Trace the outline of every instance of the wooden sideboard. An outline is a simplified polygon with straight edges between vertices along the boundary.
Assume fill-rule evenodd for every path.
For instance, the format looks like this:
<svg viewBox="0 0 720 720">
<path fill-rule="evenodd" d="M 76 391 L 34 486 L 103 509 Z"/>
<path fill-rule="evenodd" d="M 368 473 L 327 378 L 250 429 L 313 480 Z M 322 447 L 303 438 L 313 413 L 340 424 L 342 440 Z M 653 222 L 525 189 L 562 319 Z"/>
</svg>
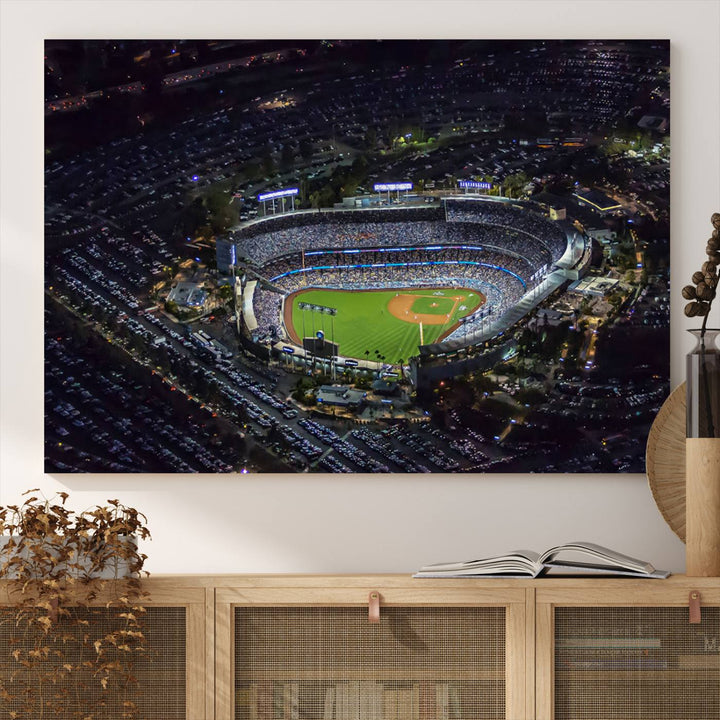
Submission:
<svg viewBox="0 0 720 720">
<path fill-rule="evenodd" d="M 675 576 L 662 580 L 580 578 L 514 579 L 414 579 L 406 575 L 222 575 L 218 576 L 154 576 L 143 583 L 150 594 L 147 628 L 152 642 L 157 642 L 157 665 L 139 680 L 156 693 L 169 691 L 171 676 L 184 707 L 163 712 L 148 704 L 143 719 L 222 720 L 296 718 L 300 720 L 437 720 L 495 718 L 509 720 L 707 720 L 720 717 L 720 579 Z M 10 671 L 7 633 L 0 633 L 0 679 Z M 689 623 L 689 593 L 699 593 L 701 623 Z M 380 595 L 379 623 L 369 622 L 368 603 L 371 592 Z M 178 662 L 185 665 L 184 676 L 177 675 Z"/>
</svg>

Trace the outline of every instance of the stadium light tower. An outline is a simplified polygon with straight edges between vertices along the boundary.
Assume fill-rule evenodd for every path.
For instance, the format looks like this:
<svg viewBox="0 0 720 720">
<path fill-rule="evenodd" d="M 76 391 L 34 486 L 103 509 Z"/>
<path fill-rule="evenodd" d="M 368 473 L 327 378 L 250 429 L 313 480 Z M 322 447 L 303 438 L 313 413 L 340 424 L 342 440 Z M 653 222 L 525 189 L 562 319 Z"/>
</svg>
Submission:
<svg viewBox="0 0 720 720">
<path fill-rule="evenodd" d="M 397 191 L 397 198 L 399 201 L 400 195 L 400 191 L 404 190 L 406 193 L 413 188 L 413 182 L 397 182 L 395 183 L 375 183 L 373 188 L 378 194 L 378 200 L 380 200 L 381 192 L 387 192 L 388 204 L 390 204 L 390 195 L 391 191 Z"/>
<path fill-rule="evenodd" d="M 491 190 L 493 186 L 492 183 L 487 182 L 469 181 L 465 180 L 458 183 L 459 187 L 464 188 L 464 194 L 468 194 L 469 190 L 470 191 L 474 192 L 478 190 L 484 190 L 488 191 Z"/>
<path fill-rule="evenodd" d="M 315 327 L 315 314 L 325 315 L 329 315 L 331 319 L 331 336 L 330 341 L 332 353 L 330 357 L 330 365 L 331 377 L 335 380 L 335 354 L 334 331 L 334 318 L 337 314 L 337 309 L 332 307 L 324 306 L 312 303 L 303 302 L 299 302 L 297 308 L 302 311 L 303 323 L 303 345 L 306 346 L 305 339 L 306 339 L 304 310 L 308 310 L 311 312 L 312 324 L 312 330 L 314 342 L 312 347 L 315 349 L 312 353 L 313 357 L 313 364 L 316 357 L 317 341 L 321 339 L 325 348 L 324 327 L 324 323 L 321 318 L 322 329 L 316 332 Z"/>
<path fill-rule="evenodd" d="M 257 200 L 263 204 L 263 215 L 266 215 L 266 204 L 268 200 L 272 201 L 273 214 L 275 214 L 275 199 L 282 199 L 282 212 L 285 212 L 285 197 L 291 197 L 292 209 L 294 212 L 294 196 L 299 193 L 299 188 L 289 188 L 257 195 Z"/>
<path fill-rule="evenodd" d="M 334 330 L 334 317 L 336 316 L 337 312 L 336 308 L 327 308 L 328 313 L 331 318 L 331 346 L 332 352 L 330 360 L 331 377 L 334 381 L 336 378 L 335 355 Z"/>
<path fill-rule="evenodd" d="M 236 331 L 239 337 L 241 331 L 240 328 L 240 315 L 238 311 L 238 296 L 242 291 L 242 283 L 237 282 L 239 279 L 236 275 L 236 264 L 233 263 L 229 265 L 232 275 L 232 287 L 234 304 L 236 327 Z"/>
</svg>

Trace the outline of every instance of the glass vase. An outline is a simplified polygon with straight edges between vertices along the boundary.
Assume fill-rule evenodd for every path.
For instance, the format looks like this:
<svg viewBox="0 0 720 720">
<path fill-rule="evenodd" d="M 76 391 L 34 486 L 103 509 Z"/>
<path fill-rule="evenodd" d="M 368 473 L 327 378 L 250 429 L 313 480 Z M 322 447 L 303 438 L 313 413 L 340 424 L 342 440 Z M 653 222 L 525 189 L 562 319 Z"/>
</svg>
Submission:
<svg viewBox="0 0 720 720">
<path fill-rule="evenodd" d="M 704 336 L 701 330 L 688 330 L 696 338 L 696 346 L 687 356 L 686 396 L 687 419 L 687 438 L 720 438 L 720 351 L 716 344 L 716 339 L 720 333 L 719 329 L 705 329 Z"/>
</svg>

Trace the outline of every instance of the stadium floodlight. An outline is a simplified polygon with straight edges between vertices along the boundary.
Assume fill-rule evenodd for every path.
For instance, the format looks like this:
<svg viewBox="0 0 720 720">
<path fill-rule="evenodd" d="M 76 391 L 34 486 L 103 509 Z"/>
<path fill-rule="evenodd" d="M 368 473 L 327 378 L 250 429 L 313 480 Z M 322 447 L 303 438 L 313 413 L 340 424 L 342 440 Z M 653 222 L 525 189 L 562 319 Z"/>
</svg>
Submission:
<svg viewBox="0 0 720 720">
<path fill-rule="evenodd" d="M 486 189 L 490 189 L 493 187 L 492 183 L 487 182 L 469 181 L 459 181 L 458 186 L 463 188 Z"/>
<path fill-rule="evenodd" d="M 257 200 L 260 202 L 279 198 L 284 197 L 297 195 L 299 192 L 299 188 L 288 188 L 290 189 L 285 189 L 257 195 Z"/>
<path fill-rule="evenodd" d="M 372 186 L 376 192 L 384 192 L 406 190 L 410 190 L 414 187 L 412 182 L 401 182 L 399 183 L 377 183 Z"/>
<path fill-rule="evenodd" d="M 257 201 L 263 203 L 263 215 L 267 215 L 267 209 L 266 202 L 271 200 L 272 206 L 272 214 L 274 215 L 276 211 L 276 200 L 281 199 L 281 212 L 285 212 L 285 197 L 291 197 L 291 210 L 295 211 L 294 202 L 294 198 L 299 192 L 299 188 L 288 188 L 257 195 Z"/>
</svg>

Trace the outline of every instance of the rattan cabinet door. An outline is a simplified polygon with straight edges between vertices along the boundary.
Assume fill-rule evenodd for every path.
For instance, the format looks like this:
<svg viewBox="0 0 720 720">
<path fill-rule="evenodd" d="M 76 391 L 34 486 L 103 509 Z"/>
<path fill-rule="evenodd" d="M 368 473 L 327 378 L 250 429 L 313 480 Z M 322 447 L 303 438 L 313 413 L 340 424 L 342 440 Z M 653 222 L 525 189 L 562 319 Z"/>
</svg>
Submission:
<svg viewBox="0 0 720 720">
<path fill-rule="evenodd" d="M 360 608 L 235 608 L 235 720 L 287 718 L 329 720 L 434 719 L 505 720 L 505 608 L 389 608 L 383 611 L 379 624 L 369 624 L 367 611 Z"/>
<path fill-rule="evenodd" d="M 556 608 L 555 614 L 554 695 L 556 720 L 631 720 L 639 719 L 666 720 L 707 720 L 720 717 L 720 608 L 704 608 L 701 625 L 688 624 L 688 608 L 650 607 L 608 607 L 602 608 Z"/>
<path fill-rule="evenodd" d="M 84 661 L 94 661 L 96 653 L 92 640 L 123 629 L 124 620 L 108 608 L 86 608 L 64 608 L 67 613 L 58 619 L 56 631 L 38 639 L 37 634 L 28 633 L 14 623 L 14 612 L 6 607 L 0 610 L 0 705 L 3 716 L 25 720 L 35 720 L 40 717 L 89 718 L 96 720 L 115 720 L 136 705 L 136 717 L 148 720 L 186 720 L 186 654 L 187 632 L 186 607 L 147 607 L 140 626 L 145 639 L 143 651 L 130 658 L 111 647 L 107 650 L 107 661 L 122 667 L 109 683 L 101 683 L 102 674 L 97 672 L 97 663 L 87 662 L 88 670 L 83 669 Z M 34 661 L 30 667 L 21 664 L 27 652 Z"/>
<path fill-rule="evenodd" d="M 144 609 L 133 610 L 140 618 L 140 631 L 145 639 L 139 652 L 132 641 L 130 651 L 113 644 L 126 630 L 126 620 L 106 604 L 114 595 L 111 587 L 102 591 L 92 607 L 66 606 L 59 613 L 51 632 L 35 631 L 25 623 L 16 623 L 16 608 L 6 602 L 7 584 L 0 584 L 0 648 L 0 716 L 22 720 L 37 720 L 41 718 L 109 720 L 120 720 L 124 717 L 146 720 L 203 720 L 212 718 L 212 688 L 208 676 L 213 664 L 207 661 L 208 636 L 206 618 L 208 593 L 204 587 L 176 586 L 166 581 L 144 580 L 142 586 L 150 595 L 141 602 Z M 103 673 L 97 669 L 104 663 L 118 663 L 108 682 L 102 682 Z M 102 660 L 98 660 L 96 640 L 103 646 Z M 22 664 L 27 657 L 33 662 Z"/>
<path fill-rule="evenodd" d="M 537 590 L 536 630 L 537 634 L 537 720 L 720 720 L 720 580 L 707 578 L 693 580 L 679 576 L 664 580 L 598 580 L 555 588 L 549 581 Z M 702 599 L 701 623 L 691 624 L 688 601 L 691 592 L 698 592 Z"/>
<path fill-rule="evenodd" d="M 290 590 L 291 605 L 252 602 L 248 590 L 237 591 L 238 602 L 219 603 L 216 627 L 218 650 L 216 720 L 521 720 L 529 717 L 526 707 L 525 596 L 521 590 L 517 604 L 504 603 L 499 592 L 495 602 L 454 605 L 450 592 L 445 605 L 438 603 L 437 594 L 424 606 L 421 590 L 408 605 L 392 602 L 393 589 L 380 592 L 384 599 L 378 624 L 369 622 L 367 605 L 322 602 L 323 592 Z M 232 643 L 226 655 L 220 644 L 226 633 Z M 338 590 L 333 596 L 340 599 L 345 591 Z M 282 591 L 275 590 L 275 597 L 282 598 Z M 355 597 L 368 597 L 361 590 Z"/>
</svg>

